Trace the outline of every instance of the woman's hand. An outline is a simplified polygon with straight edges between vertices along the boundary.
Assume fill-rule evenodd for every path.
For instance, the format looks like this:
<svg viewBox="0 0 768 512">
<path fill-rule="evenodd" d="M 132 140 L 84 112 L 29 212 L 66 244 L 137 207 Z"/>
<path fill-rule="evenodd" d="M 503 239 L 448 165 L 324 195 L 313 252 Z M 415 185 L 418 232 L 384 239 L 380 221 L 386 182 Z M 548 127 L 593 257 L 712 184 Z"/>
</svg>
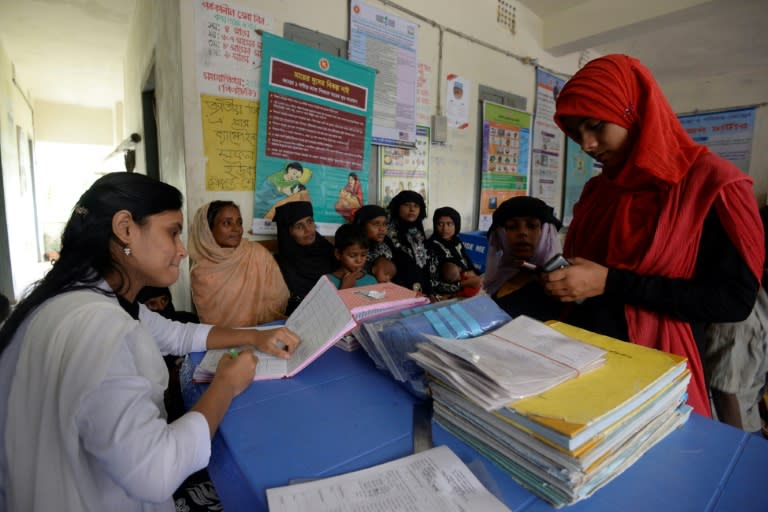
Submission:
<svg viewBox="0 0 768 512">
<path fill-rule="evenodd" d="M 541 278 L 546 292 L 564 302 L 572 302 L 604 294 L 608 268 L 592 261 L 577 257 L 569 260 L 572 265 L 551 272 L 542 274 Z"/>
<path fill-rule="evenodd" d="M 250 384 L 253 380 L 258 360 L 252 350 L 246 350 L 235 356 L 228 353 L 223 356 L 219 362 L 214 380 L 218 385 L 223 384 L 227 386 L 231 392 L 233 398 L 243 392 Z"/>
<path fill-rule="evenodd" d="M 299 338 L 296 334 L 286 327 L 280 327 L 275 329 L 263 330 L 243 330 L 251 335 L 247 343 L 254 346 L 258 351 L 286 359 L 290 357 L 300 342 Z"/>
</svg>

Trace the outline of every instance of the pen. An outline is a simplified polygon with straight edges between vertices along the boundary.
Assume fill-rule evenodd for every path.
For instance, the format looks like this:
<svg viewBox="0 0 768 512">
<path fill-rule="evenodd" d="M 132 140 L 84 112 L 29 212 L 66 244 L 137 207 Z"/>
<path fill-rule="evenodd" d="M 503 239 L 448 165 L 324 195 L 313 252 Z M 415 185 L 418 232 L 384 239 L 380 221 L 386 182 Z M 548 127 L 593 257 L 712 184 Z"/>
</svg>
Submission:
<svg viewBox="0 0 768 512">
<path fill-rule="evenodd" d="M 236 349 L 232 348 L 227 352 L 234 358 L 236 358 L 238 355 L 238 353 Z"/>
</svg>

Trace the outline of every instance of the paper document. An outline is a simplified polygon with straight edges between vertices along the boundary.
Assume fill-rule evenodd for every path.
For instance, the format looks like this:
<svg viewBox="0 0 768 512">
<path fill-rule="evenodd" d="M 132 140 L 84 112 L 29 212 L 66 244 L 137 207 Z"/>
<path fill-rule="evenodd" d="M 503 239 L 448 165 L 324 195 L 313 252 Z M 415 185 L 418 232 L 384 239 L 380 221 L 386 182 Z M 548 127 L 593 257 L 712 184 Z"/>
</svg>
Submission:
<svg viewBox="0 0 768 512">
<path fill-rule="evenodd" d="M 424 368 L 469 396 L 489 410 L 504 406 L 516 400 L 543 392 L 565 381 L 603 365 L 605 353 L 603 349 L 584 343 L 564 335 L 540 322 L 524 316 L 520 316 L 491 333 L 465 340 L 456 340 L 427 335 L 431 344 L 420 344 L 416 353 L 411 354 L 412 358 Z"/>
<path fill-rule="evenodd" d="M 335 288 L 326 277 L 322 277 L 287 320 L 285 326 L 298 335 L 300 343 L 291 357 L 287 360 L 257 352 L 259 359 L 254 380 L 267 380 L 293 376 L 322 354 L 355 326 L 355 322 L 351 314 L 337 293 Z M 228 350 L 212 350 L 207 352 L 193 374 L 193 379 L 197 381 L 210 381 L 221 358 Z"/>
<path fill-rule="evenodd" d="M 365 510 L 371 512 L 500 512 L 509 510 L 481 484 L 468 468 L 448 447 L 442 446 L 374 467 L 334 477 L 289 486 L 267 489 L 267 499 L 270 512 L 304 512 L 310 510 L 314 512 L 349 512 Z"/>
</svg>

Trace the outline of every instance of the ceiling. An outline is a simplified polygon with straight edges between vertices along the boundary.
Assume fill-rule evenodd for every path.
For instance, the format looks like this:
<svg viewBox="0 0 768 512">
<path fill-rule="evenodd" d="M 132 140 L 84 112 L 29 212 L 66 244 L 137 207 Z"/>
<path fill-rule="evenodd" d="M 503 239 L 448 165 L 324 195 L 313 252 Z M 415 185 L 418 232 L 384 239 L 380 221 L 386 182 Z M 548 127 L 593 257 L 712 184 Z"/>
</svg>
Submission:
<svg viewBox="0 0 768 512">
<path fill-rule="evenodd" d="M 581 38 L 575 37 L 566 48 L 571 51 L 594 50 L 597 54 L 625 53 L 636 57 L 650 69 L 661 84 L 682 79 L 690 80 L 763 68 L 768 82 L 768 0 L 669 0 L 662 2 L 649 0 L 518 0 L 543 19 L 545 38 L 548 29 L 557 30 L 558 18 L 584 19 L 591 14 L 595 26 L 587 26 Z M 644 7 L 636 10 L 628 17 L 635 18 L 612 26 L 609 21 L 600 23 L 600 17 L 619 17 L 611 9 L 625 2 Z M 557 55 L 557 48 L 548 48 L 544 48 Z M 677 11 L 670 8 L 676 4 L 681 5 Z"/>
<path fill-rule="evenodd" d="M 518 0 L 543 19 L 545 49 L 556 55 L 573 51 L 593 50 L 599 54 L 619 52 L 631 54 L 645 63 L 662 83 L 684 77 L 690 79 L 765 67 L 768 76 L 768 0 Z M 110 108 L 122 100 L 123 82 L 122 71 L 131 18 L 136 4 L 135 0 L 0 0 L 0 40 L 14 64 L 22 86 L 37 100 Z M 549 46 L 546 41 L 577 25 L 576 33 Z M 631 19 L 612 25 L 609 19 L 621 17 L 626 11 L 632 11 Z M 662 6 L 682 5 L 676 12 Z"/>
<path fill-rule="evenodd" d="M 135 6 L 135 0 L 0 0 L 0 40 L 14 66 L 21 86 L 36 99 L 61 103 L 110 108 L 123 99 L 123 67 L 131 19 Z"/>
</svg>

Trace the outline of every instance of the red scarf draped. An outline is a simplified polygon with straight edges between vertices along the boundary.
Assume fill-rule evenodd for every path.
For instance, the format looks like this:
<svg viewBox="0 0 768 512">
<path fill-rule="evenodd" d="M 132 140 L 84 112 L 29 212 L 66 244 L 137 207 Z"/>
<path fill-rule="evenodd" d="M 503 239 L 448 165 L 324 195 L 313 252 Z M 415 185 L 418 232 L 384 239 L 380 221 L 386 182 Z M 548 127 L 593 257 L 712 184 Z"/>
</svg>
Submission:
<svg viewBox="0 0 768 512">
<path fill-rule="evenodd" d="M 590 62 L 568 81 L 558 97 L 555 121 L 564 130 L 563 116 L 591 118 L 610 122 L 628 129 L 632 151 L 621 169 L 608 169 L 588 182 L 574 208 L 574 214 L 565 243 L 565 255 L 583 257 L 612 268 L 627 269 L 640 274 L 684 279 L 693 277 L 705 217 L 713 206 L 728 236 L 757 278 L 761 278 L 765 252 L 763 234 L 750 179 L 732 164 L 711 153 L 688 136 L 649 71 L 637 60 L 624 55 L 609 55 Z M 662 314 L 625 304 L 629 338 L 632 342 L 687 357 L 692 376 L 688 401 L 699 414 L 710 416 L 710 407 L 699 354 L 689 324 Z"/>
</svg>

